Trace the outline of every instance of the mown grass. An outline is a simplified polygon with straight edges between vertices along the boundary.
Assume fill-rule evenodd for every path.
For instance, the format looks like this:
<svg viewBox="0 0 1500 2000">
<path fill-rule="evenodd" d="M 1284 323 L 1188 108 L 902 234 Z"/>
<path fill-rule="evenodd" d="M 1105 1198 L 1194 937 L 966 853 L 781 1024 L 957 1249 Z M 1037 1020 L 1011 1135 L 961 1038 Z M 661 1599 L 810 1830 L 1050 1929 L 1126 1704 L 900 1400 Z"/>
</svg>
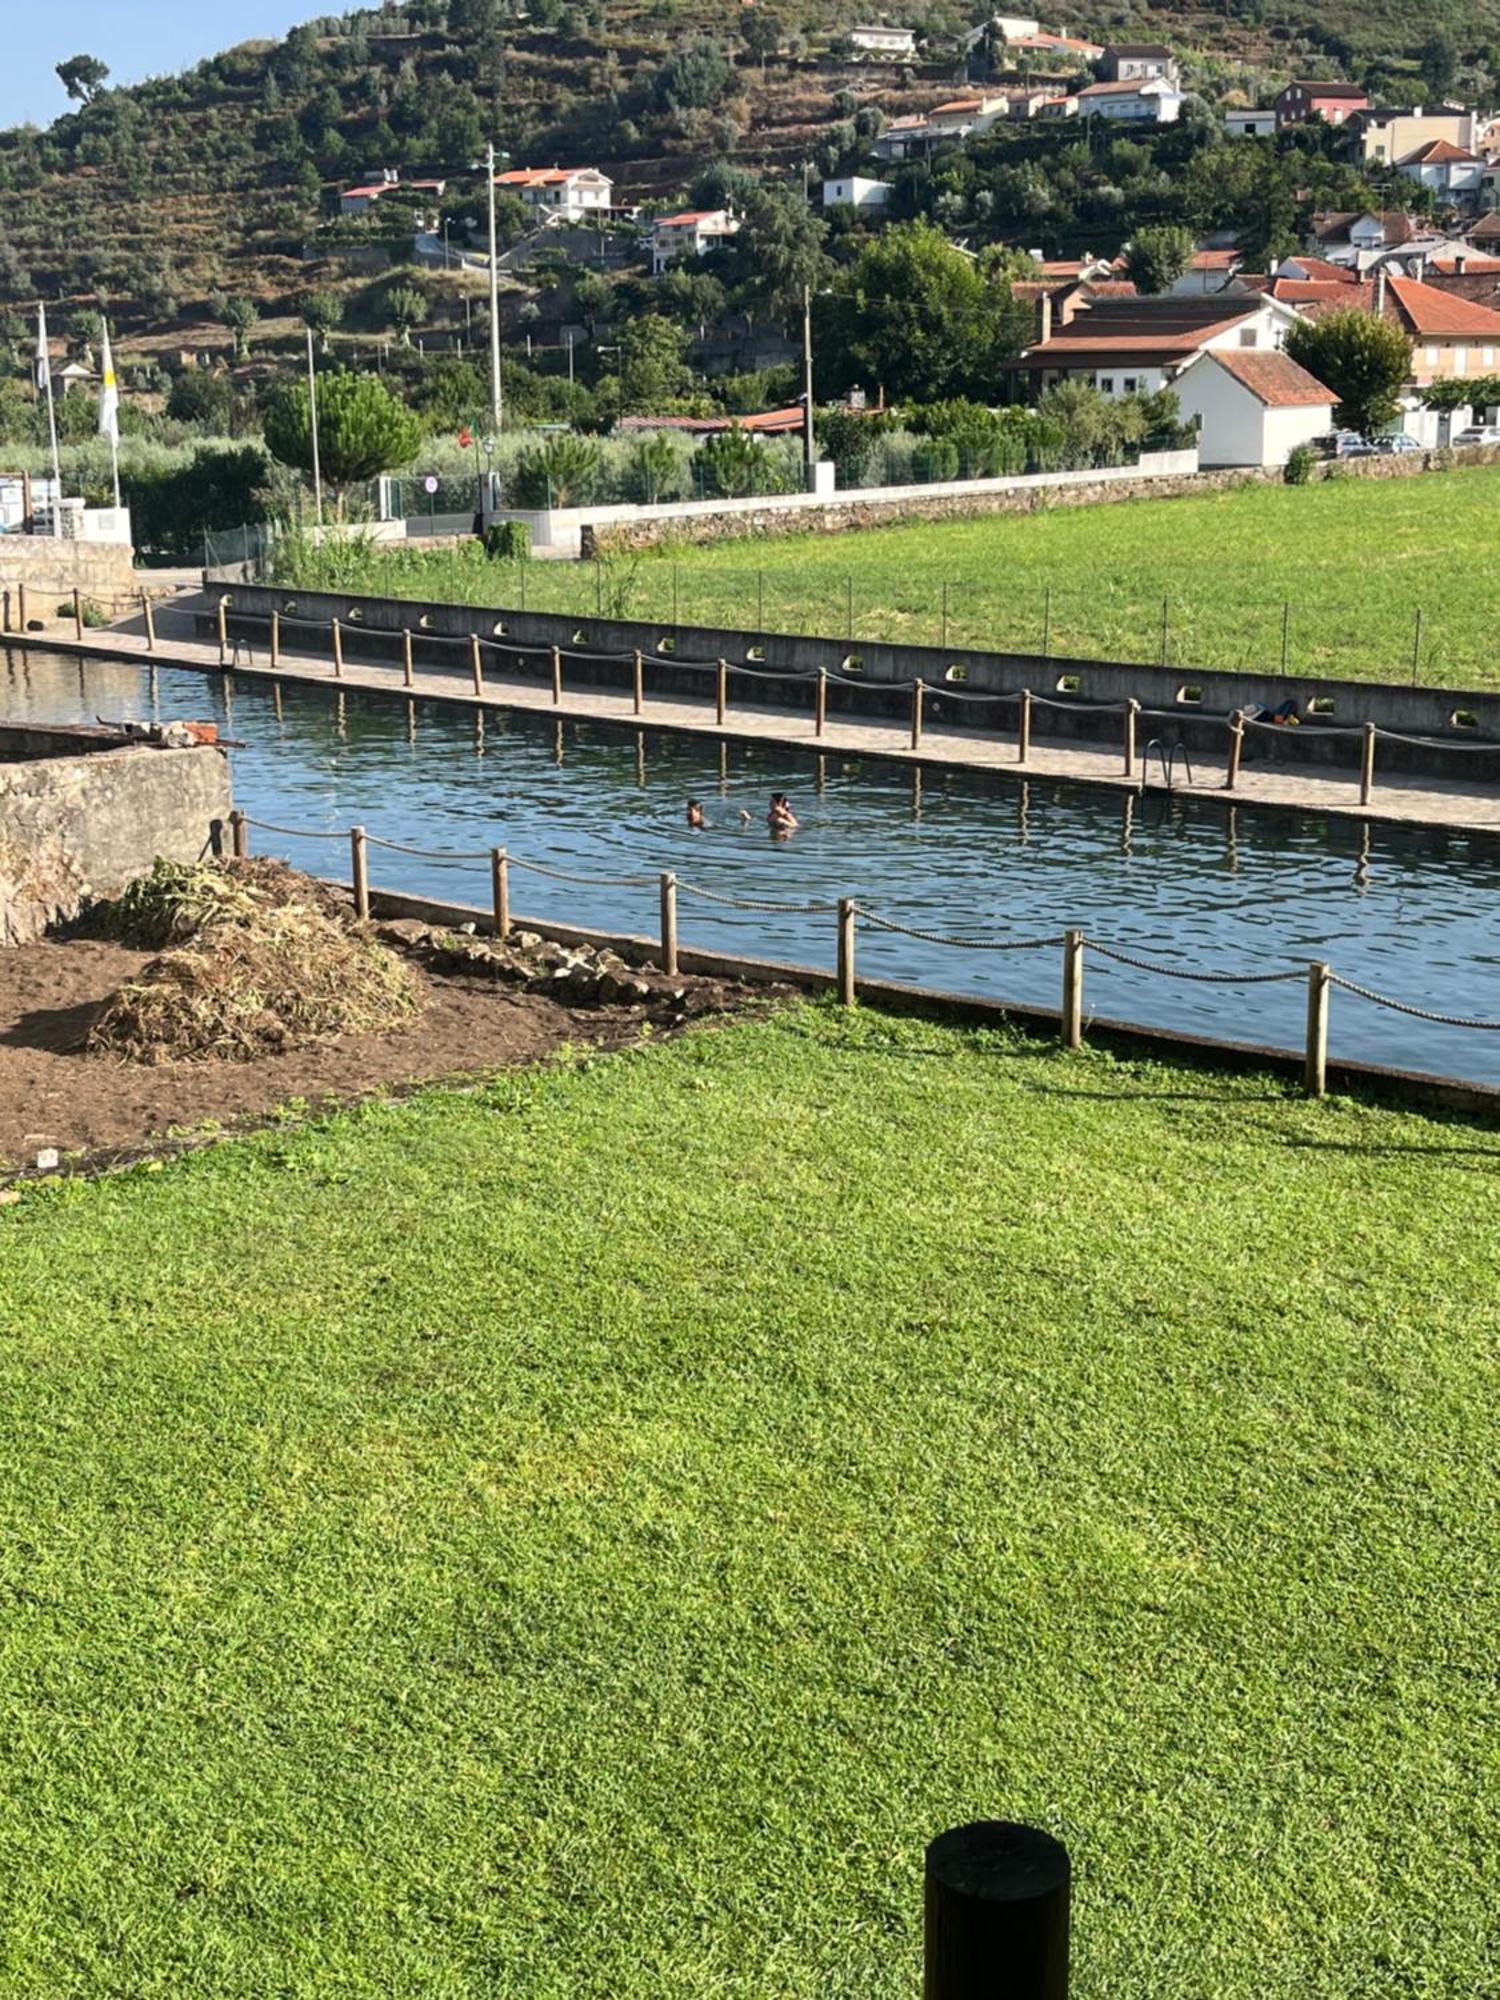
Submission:
<svg viewBox="0 0 1500 2000">
<path fill-rule="evenodd" d="M 1401 681 L 1481 688 L 1500 686 L 1485 570 L 1500 499 L 1500 468 L 1484 467 L 1389 480 L 1341 479 L 1306 487 L 1260 486 L 1204 497 L 1053 509 L 1033 514 L 691 547 L 588 564 L 491 565 L 488 575 L 439 552 L 414 569 L 406 552 L 369 552 L 360 562 L 370 589 L 587 615 L 603 613 L 674 623 L 801 632 L 854 641 L 883 639 L 1160 663 L 1165 613 L 1167 657 L 1175 665 L 1280 671 Z"/>
<path fill-rule="evenodd" d="M 744 1996 L 904 2000 L 918 1990 L 921 1843 L 947 1822 L 1000 1812 L 1047 1824 L 1074 1848 L 1079 2000 L 1150 1993 L 1155 2000 L 1449 1999 L 1492 1992 L 1500 1849 L 1493 1813 L 1495 1136 L 1351 1104 L 1306 1105 L 1271 1084 L 1045 1051 L 1001 1038 L 801 1010 L 631 1054 L 355 1113 L 92 1184 L 59 1185 L 0 1213 L 0 1577 L 0 1992 L 31 1996 Z"/>
</svg>

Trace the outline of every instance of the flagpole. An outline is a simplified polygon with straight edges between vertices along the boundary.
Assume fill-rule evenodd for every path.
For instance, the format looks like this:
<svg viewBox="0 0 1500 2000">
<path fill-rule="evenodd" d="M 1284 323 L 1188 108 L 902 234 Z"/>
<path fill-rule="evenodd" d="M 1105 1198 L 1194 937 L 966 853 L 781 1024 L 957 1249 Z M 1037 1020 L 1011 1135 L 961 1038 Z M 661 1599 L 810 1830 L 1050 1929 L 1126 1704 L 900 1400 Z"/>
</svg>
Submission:
<svg viewBox="0 0 1500 2000">
<path fill-rule="evenodd" d="M 315 488 L 316 523 L 319 530 L 323 528 L 323 510 L 316 384 L 314 359 L 313 330 L 309 325 L 306 332 L 312 466 Z"/>
<path fill-rule="evenodd" d="M 61 536 L 60 504 L 62 496 L 62 487 L 55 407 L 48 351 L 44 305 L 38 304 L 38 363 L 45 387 L 48 416 L 51 457 L 54 476 L 54 503 L 52 509 L 52 532 L 55 539 Z"/>
<path fill-rule="evenodd" d="M 118 457 L 119 435 L 118 400 L 118 386 L 115 378 L 112 351 L 107 322 L 101 322 L 102 332 L 104 373 L 101 385 L 101 421 L 108 415 L 107 434 L 110 442 L 114 509 L 119 512 L 121 508 L 121 496 Z"/>
</svg>

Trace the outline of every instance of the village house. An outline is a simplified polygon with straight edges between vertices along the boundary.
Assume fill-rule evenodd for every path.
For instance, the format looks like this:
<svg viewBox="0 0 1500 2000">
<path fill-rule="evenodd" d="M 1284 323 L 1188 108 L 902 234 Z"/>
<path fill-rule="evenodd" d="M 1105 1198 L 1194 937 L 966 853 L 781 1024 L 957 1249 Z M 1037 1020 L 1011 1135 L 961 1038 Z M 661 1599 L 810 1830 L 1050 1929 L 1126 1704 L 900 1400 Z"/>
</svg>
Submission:
<svg viewBox="0 0 1500 2000">
<path fill-rule="evenodd" d="M 1165 45 L 1146 43 L 1125 43 L 1105 46 L 1098 61 L 1100 80 L 1107 83 L 1142 82 L 1152 79 L 1161 79 L 1174 86 L 1180 83 L 1180 69 L 1176 58 Z"/>
<path fill-rule="evenodd" d="M 1356 113 L 1369 109 L 1368 94 L 1358 85 L 1336 81 L 1293 81 L 1279 94 L 1274 103 L 1277 129 L 1319 118 L 1332 125 L 1342 125 Z"/>
<path fill-rule="evenodd" d="M 1098 82 L 1077 93 L 1077 114 L 1084 117 L 1097 116 L 1136 123 L 1165 124 L 1177 122 L 1184 95 L 1163 77 L 1149 77 L 1139 82 L 1123 81 Z"/>
<path fill-rule="evenodd" d="M 396 185 L 395 180 L 382 180 L 360 185 L 342 191 L 339 199 L 341 215 L 354 215 L 366 213 Z"/>
<path fill-rule="evenodd" d="M 871 150 L 877 158 L 889 162 L 897 162 L 920 155 L 926 151 L 931 136 L 929 122 L 925 116 L 909 115 L 891 121 L 872 142 Z"/>
<path fill-rule="evenodd" d="M 1243 293 L 1207 298 L 1097 296 L 1077 309 L 1066 325 L 1055 325 L 1044 299 L 1041 339 L 1023 353 L 1018 365 L 1044 388 L 1066 380 L 1088 382 L 1110 397 L 1153 393 L 1169 385 L 1202 351 L 1216 349 L 1277 351 L 1297 316 L 1291 308 L 1262 294 Z"/>
<path fill-rule="evenodd" d="M 1484 163 L 1478 156 L 1443 139 L 1431 139 L 1397 161 L 1397 171 L 1406 178 L 1452 202 L 1477 203 L 1483 181 Z"/>
<path fill-rule="evenodd" d="M 877 179 L 858 176 L 849 176 L 841 178 L 825 180 L 822 185 L 822 208 L 848 207 L 861 211 L 879 211 L 887 206 L 891 192 L 889 184 Z"/>
<path fill-rule="evenodd" d="M 1277 115 L 1274 107 L 1241 109 L 1233 108 L 1225 111 L 1223 120 L 1226 137 L 1268 137 L 1274 135 L 1277 125 Z"/>
<path fill-rule="evenodd" d="M 1359 213 L 1331 212 L 1315 215 L 1312 220 L 1312 233 L 1318 255 L 1332 263 L 1359 267 L 1362 263 L 1409 242 L 1419 233 L 1417 220 L 1408 213 L 1400 211 Z"/>
<path fill-rule="evenodd" d="M 929 139 L 961 139 L 975 133 L 982 133 L 1009 115 L 1009 101 L 1006 96 L 990 94 L 966 96 L 948 100 L 932 108 L 927 115 Z"/>
<path fill-rule="evenodd" d="M 1483 121 L 1472 111 L 1448 108 L 1429 111 L 1419 107 L 1409 111 L 1370 109 L 1356 113 L 1349 121 L 1357 158 L 1364 163 L 1389 165 L 1398 162 L 1430 142 L 1441 141 L 1468 153 L 1478 151 Z"/>
<path fill-rule="evenodd" d="M 495 176 L 495 187 L 520 197 L 536 220 L 576 221 L 605 212 L 612 206 L 613 181 L 593 167 L 563 169 L 556 166 L 548 168 L 511 169 Z"/>
<path fill-rule="evenodd" d="M 878 56 L 897 62 L 907 61 L 915 57 L 917 48 L 915 30 L 877 25 L 862 25 L 850 28 L 847 38 L 857 53 Z"/>
<path fill-rule="evenodd" d="M 1021 57 L 1027 67 L 1049 64 L 1065 67 L 1069 71 L 1090 68 L 1099 62 L 1105 53 L 1103 46 L 1081 38 L 1043 31 L 1021 38 L 1009 45 L 1009 52 Z"/>
<path fill-rule="evenodd" d="M 1199 462 L 1203 468 L 1237 466 L 1268 468 L 1284 466 L 1293 451 L 1332 430 L 1335 398 L 1330 390 L 1281 351 L 1216 347 L 1203 350 L 1176 375 L 1172 385 L 1183 419 L 1198 431 Z"/>
<path fill-rule="evenodd" d="M 682 212 L 657 218 L 652 227 L 651 247 L 653 275 L 660 275 L 677 258 L 702 256 L 721 247 L 739 231 L 741 223 L 729 210 L 722 209 Z"/>
<path fill-rule="evenodd" d="M 1179 297 L 1204 296 L 1222 292 L 1231 285 L 1243 262 L 1242 254 L 1233 248 L 1200 248 L 1195 253 L 1186 271 L 1170 287 L 1171 294 Z"/>
</svg>

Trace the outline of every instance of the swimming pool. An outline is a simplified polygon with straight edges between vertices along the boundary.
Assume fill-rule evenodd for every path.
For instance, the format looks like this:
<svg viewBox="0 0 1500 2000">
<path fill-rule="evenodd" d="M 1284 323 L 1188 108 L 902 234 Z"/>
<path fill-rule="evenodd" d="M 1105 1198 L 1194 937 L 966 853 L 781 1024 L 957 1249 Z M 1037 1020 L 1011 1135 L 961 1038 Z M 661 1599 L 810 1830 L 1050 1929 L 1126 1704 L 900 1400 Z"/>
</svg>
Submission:
<svg viewBox="0 0 1500 2000">
<path fill-rule="evenodd" d="M 906 770 L 875 760 L 710 742 L 605 725 L 490 713 L 480 733 L 472 713 L 449 706 L 307 687 L 274 689 L 252 680 L 1 650 L 0 713 L 12 721 L 212 715 L 246 746 L 233 752 L 236 802 L 254 817 L 345 835 L 351 823 L 405 844 L 469 850 L 505 843 L 514 855 L 586 877 L 569 884 L 517 872 L 511 889 L 516 912 L 589 927 L 651 933 L 657 920 L 655 887 L 609 888 L 601 878 L 669 870 L 716 893 L 777 901 L 825 901 L 845 893 L 917 929 L 997 939 L 1055 935 L 1070 925 L 1137 955 L 1185 969 L 1266 972 L 1327 958 L 1341 975 L 1415 1006 L 1500 1020 L 1500 838 L 1260 810 L 1154 793 L 1139 799 L 971 772 Z M 1197 986 L 1088 955 L 1086 1011 L 1205 1035 L 1301 1047 L 1305 1000 L 1302 984 Z M 1027 1004 L 1057 1005 L 1060 953 L 960 951 L 862 927 L 858 954 L 861 973 Z M 1500 1084 L 1500 1037 L 1406 1018 L 1338 991 L 1332 1003 L 1331 1055 Z M 736 910 L 682 896 L 682 944 L 832 966 L 833 916 Z M 376 849 L 371 856 L 375 884 L 488 905 L 486 865 L 429 861 Z M 347 841 L 285 841 L 257 832 L 255 845 L 322 873 L 346 874 Z M 802 829 L 786 843 L 769 840 L 763 814 L 772 789 L 791 794 Z M 701 798 L 710 824 L 699 834 L 685 825 L 687 798 Z"/>
</svg>

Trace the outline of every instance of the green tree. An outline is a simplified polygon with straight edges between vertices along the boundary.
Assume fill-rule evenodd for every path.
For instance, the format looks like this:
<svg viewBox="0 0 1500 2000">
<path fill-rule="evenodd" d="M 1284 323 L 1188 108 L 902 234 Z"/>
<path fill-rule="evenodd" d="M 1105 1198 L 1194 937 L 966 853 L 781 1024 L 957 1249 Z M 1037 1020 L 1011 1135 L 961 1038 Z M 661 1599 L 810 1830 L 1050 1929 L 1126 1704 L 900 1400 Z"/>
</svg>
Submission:
<svg viewBox="0 0 1500 2000">
<path fill-rule="evenodd" d="M 551 437 L 543 445 L 524 448 L 517 457 L 512 484 L 512 499 L 522 508 L 559 508 L 589 500 L 597 484 L 601 461 L 600 448 L 587 438 L 569 433 Z"/>
<path fill-rule="evenodd" d="M 691 393 L 695 382 L 686 361 L 687 336 L 683 328 L 654 313 L 631 321 L 620 331 L 619 356 L 620 409 L 623 414 L 660 414 Z"/>
<path fill-rule="evenodd" d="M 221 321 L 232 332 L 236 359 L 243 360 L 249 356 L 252 333 L 260 318 L 259 310 L 251 300 L 240 294 L 229 295 L 216 291 L 211 298 L 211 307 Z"/>
<path fill-rule="evenodd" d="M 379 376 L 338 370 L 319 377 L 317 438 L 321 475 L 337 492 L 341 509 L 346 488 L 410 463 L 421 443 L 422 427 L 417 417 Z M 312 431 L 307 383 L 299 381 L 284 388 L 267 409 L 265 423 L 266 445 L 277 461 L 307 473 L 313 468 Z"/>
<path fill-rule="evenodd" d="M 824 370 L 836 387 L 883 387 L 892 400 L 921 402 L 993 392 L 993 375 L 1003 347 L 1012 345 L 1002 309 L 1010 303 L 1009 287 L 988 285 L 973 261 L 958 251 L 936 227 L 920 222 L 891 226 L 864 247 L 837 280 L 831 322 L 817 345 Z"/>
<path fill-rule="evenodd" d="M 401 345 L 408 348 L 411 344 L 412 329 L 424 321 L 427 311 L 427 299 L 416 286 L 398 285 L 385 294 L 384 306 L 391 325 L 398 331 Z"/>
<path fill-rule="evenodd" d="M 301 302 L 301 316 L 305 325 L 318 336 L 321 351 L 326 355 L 331 350 L 331 335 L 343 322 L 345 311 L 344 301 L 338 293 L 328 290 L 319 290 L 306 295 Z"/>
<path fill-rule="evenodd" d="M 1451 94 L 1457 82 L 1460 64 L 1460 49 L 1450 29 L 1440 25 L 1433 28 L 1422 43 L 1419 58 L 1422 79 L 1431 95 L 1444 100 Z"/>
<path fill-rule="evenodd" d="M 800 320 L 805 288 L 817 293 L 825 283 L 832 267 L 824 249 L 825 227 L 799 199 L 785 192 L 756 188 L 746 200 L 742 229 L 733 241 L 734 293 L 742 308 L 765 311 L 785 325 Z"/>
<path fill-rule="evenodd" d="M 80 53 L 55 66 L 56 72 L 69 98 L 87 104 L 93 102 L 103 87 L 110 73 L 108 66 L 96 57 Z"/>
<path fill-rule="evenodd" d="M 1156 225 L 1137 231 L 1125 250 L 1126 273 L 1141 294 L 1158 294 L 1168 292 L 1176 281 L 1189 269 L 1196 248 L 1192 232 L 1180 225 Z"/>
<path fill-rule="evenodd" d="M 757 494 L 768 490 L 772 483 L 770 458 L 763 440 L 737 426 L 708 438 L 697 454 L 698 465 L 703 474 L 706 488 L 713 495 L 732 498 Z"/>
<path fill-rule="evenodd" d="M 1410 375 L 1413 343 L 1394 323 L 1354 308 L 1335 311 L 1311 323 L 1298 323 L 1288 330 L 1285 352 L 1331 391 L 1337 400 L 1338 423 L 1368 436 L 1394 421 L 1399 412 L 1398 393 Z"/>
<path fill-rule="evenodd" d="M 654 88 L 657 105 L 666 110 L 709 109 L 730 92 L 734 81 L 733 65 L 718 44 L 709 37 L 702 37 L 667 58 L 657 73 Z"/>
<path fill-rule="evenodd" d="M 648 505 L 680 497 L 683 489 L 683 473 L 678 452 L 669 437 L 659 431 L 639 438 L 631 448 L 627 471 L 633 498 Z"/>
</svg>

